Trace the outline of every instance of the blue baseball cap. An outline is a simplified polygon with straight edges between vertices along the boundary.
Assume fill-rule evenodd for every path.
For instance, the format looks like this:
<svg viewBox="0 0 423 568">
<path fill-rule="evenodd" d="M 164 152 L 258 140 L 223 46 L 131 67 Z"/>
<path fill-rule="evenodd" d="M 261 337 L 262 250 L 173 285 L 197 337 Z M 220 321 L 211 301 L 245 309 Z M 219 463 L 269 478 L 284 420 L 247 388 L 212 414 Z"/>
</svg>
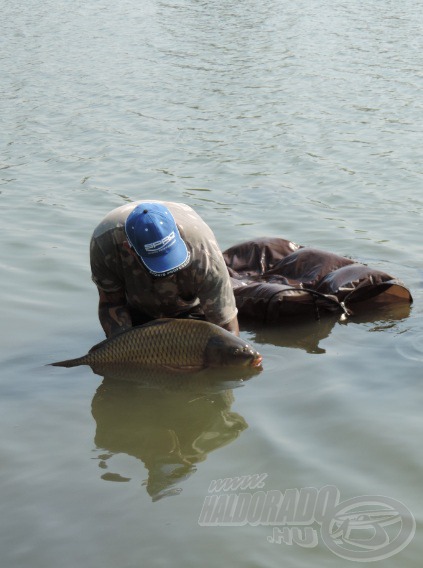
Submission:
<svg viewBox="0 0 423 568">
<path fill-rule="evenodd" d="M 186 245 L 181 237 L 174 218 L 169 209 L 161 203 L 149 202 L 143 202 L 135 207 L 128 217 L 125 223 L 125 230 L 129 244 L 135 251 L 149 272 L 156 276 L 166 276 L 183 268 L 189 263 L 190 255 Z"/>
</svg>

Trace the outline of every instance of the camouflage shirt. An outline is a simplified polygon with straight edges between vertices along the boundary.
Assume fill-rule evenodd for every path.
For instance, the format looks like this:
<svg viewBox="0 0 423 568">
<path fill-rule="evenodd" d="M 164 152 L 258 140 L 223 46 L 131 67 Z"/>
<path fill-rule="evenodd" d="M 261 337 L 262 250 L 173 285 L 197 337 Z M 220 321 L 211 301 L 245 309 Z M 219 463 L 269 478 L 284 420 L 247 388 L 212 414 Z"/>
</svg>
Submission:
<svg viewBox="0 0 423 568">
<path fill-rule="evenodd" d="M 140 261 L 131 254 L 124 245 L 127 240 L 124 227 L 126 219 L 130 213 L 140 201 L 116 208 L 108 214 L 95 229 L 90 243 L 90 255 L 92 278 L 97 287 L 109 293 L 123 290 L 130 307 L 153 318 L 166 317 L 176 317 L 199 307 L 208 321 L 224 326 L 236 316 L 237 310 L 228 272 L 222 254 L 212 231 L 194 210 L 186 205 L 178 203 L 161 202 L 169 208 L 174 217 L 181 235 L 192 257 L 188 266 L 169 276 L 160 278 L 153 278 Z"/>
</svg>

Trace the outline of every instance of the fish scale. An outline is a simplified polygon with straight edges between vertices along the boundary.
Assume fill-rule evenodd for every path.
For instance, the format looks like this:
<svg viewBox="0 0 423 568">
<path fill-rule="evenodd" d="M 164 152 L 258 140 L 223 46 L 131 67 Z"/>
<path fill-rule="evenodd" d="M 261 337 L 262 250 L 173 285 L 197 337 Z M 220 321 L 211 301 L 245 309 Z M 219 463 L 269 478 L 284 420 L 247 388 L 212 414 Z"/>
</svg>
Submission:
<svg viewBox="0 0 423 568">
<path fill-rule="evenodd" d="M 195 343 L 202 342 L 206 339 L 198 334 L 194 342 L 191 333 L 187 336 L 181 336 L 181 326 L 174 322 L 170 329 L 159 327 L 151 327 L 146 330 L 140 329 L 143 341 L 142 350 L 139 349 L 139 338 L 140 334 L 133 333 L 126 336 L 117 337 L 115 341 L 110 343 L 111 351 L 108 344 L 97 349 L 92 352 L 93 360 L 87 360 L 88 364 L 95 364 L 106 363 L 111 360 L 116 360 L 121 359 L 153 365 L 162 364 L 169 364 L 175 361 L 175 347 L 178 345 L 186 348 L 180 350 L 177 356 L 177 363 L 183 365 L 196 363 L 201 364 L 202 360 L 196 355 L 195 348 Z M 160 342 L 160 349 L 157 349 L 157 342 Z"/>
</svg>

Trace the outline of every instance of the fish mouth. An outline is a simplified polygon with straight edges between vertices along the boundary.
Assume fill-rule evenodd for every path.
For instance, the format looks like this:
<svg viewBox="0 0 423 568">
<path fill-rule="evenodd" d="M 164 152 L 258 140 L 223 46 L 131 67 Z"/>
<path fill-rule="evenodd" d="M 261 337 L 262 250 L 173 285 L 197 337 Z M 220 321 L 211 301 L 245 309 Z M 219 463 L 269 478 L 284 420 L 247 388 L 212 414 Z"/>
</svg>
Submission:
<svg viewBox="0 0 423 568">
<path fill-rule="evenodd" d="M 255 367 L 260 367 L 262 362 L 263 358 L 262 356 L 258 354 L 258 355 L 254 357 L 250 364 L 250 366 Z"/>
</svg>

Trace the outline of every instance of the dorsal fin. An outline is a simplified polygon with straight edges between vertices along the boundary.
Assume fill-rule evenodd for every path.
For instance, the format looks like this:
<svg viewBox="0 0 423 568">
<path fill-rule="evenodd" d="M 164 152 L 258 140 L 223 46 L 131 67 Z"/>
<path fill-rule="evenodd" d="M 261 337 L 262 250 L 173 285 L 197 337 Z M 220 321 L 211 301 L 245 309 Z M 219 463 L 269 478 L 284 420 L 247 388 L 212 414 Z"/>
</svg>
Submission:
<svg viewBox="0 0 423 568">
<path fill-rule="evenodd" d="M 98 349 L 108 342 L 111 339 L 109 338 L 106 339 L 100 342 L 92 347 L 91 348 L 88 352 L 89 353 L 90 353 Z"/>
</svg>

